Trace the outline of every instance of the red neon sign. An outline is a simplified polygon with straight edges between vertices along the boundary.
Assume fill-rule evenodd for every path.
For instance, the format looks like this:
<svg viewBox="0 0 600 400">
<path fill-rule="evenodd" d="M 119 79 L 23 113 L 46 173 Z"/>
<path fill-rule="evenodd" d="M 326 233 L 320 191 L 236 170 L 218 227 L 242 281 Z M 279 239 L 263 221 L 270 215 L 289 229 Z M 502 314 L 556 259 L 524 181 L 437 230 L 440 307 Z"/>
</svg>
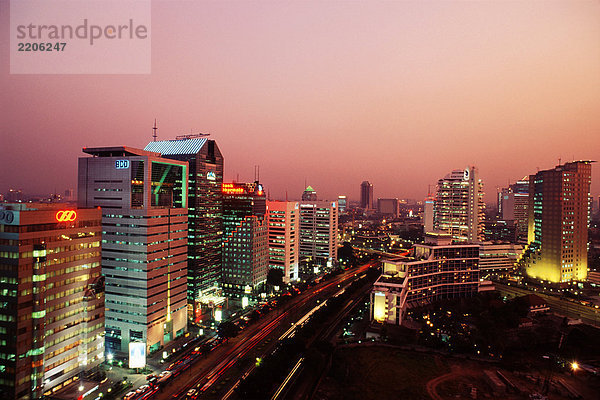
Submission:
<svg viewBox="0 0 600 400">
<path fill-rule="evenodd" d="M 222 193 L 229 194 L 243 194 L 246 192 L 244 188 L 240 187 L 236 187 L 231 183 L 223 183 L 222 186 Z"/>
<path fill-rule="evenodd" d="M 75 210 L 61 210 L 56 213 L 55 217 L 58 222 L 69 222 L 73 221 L 77 218 L 77 214 Z"/>
</svg>

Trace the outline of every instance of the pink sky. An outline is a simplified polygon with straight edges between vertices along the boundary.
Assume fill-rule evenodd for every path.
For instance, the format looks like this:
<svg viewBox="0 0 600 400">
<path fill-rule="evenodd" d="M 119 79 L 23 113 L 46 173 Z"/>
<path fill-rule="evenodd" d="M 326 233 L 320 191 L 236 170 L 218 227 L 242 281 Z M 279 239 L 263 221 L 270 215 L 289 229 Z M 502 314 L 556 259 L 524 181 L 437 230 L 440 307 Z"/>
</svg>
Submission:
<svg viewBox="0 0 600 400">
<path fill-rule="evenodd" d="M 0 1 L 1 40 L 0 95 L 1 130 L 0 163 L 0 193 L 14 186 L 35 194 L 76 187 L 77 160 L 84 146 L 126 145 L 143 148 L 151 138 L 152 120 L 158 118 L 160 140 L 191 132 L 211 133 L 225 156 L 225 179 L 252 180 L 254 165 L 260 164 L 261 180 L 274 198 L 299 198 L 306 179 L 324 199 L 344 194 L 356 200 L 362 180 L 372 181 L 376 197 L 422 198 L 430 185 L 450 171 L 471 164 L 478 165 L 490 202 L 497 188 L 533 172 L 573 159 L 600 159 L 600 1 L 519 2 L 172 2 L 152 2 L 152 73 L 148 75 L 9 75 L 8 46 L 8 2 Z M 600 194 L 600 167 L 594 166 L 592 194 Z"/>
</svg>

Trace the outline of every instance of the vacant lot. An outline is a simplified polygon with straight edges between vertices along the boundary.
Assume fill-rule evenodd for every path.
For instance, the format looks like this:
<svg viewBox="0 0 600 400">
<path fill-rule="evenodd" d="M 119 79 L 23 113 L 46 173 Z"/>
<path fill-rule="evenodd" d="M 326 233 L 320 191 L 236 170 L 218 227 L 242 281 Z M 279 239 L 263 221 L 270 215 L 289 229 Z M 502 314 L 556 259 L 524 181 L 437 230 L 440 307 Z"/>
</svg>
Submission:
<svg viewBox="0 0 600 400">
<path fill-rule="evenodd" d="M 347 400 L 427 399 L 454 399 L 459 398 L 496 399 L 500 398 L 508 400 L 529 399 L 529 394 L 541 391 L 544 378 L 550 374 L 546 371 L 535 368 L 528 372 L 513 373 L 500 368 L 499 364 L 403 350 L 392 347 L 366 344 L 353 347 L 343 347 L 336 350 L 329 374 L 323 379 L 314 398 L 320 400 L 342 399 Z M 600 379 L 582 374 L 573 375 L 563 372 L 554 371 L 551 375 L 553 382 L 547 395 L 550 400 L 569 399 L 569 395 L 558 382 L 566 382 L 584 398 L 597 398 Z M 495 393 L 484 374 L 484 370 L 501 371 L 518 389 L 507 388 L 507 392 L 501 394 Z"/>
<path fill-rule="evenodd" d="M 410 399 L 417 399 L 428 398 L 425 387 L 427 382 L 434 377 L 445 374 L 449 370 L 445 364 L 436 359 L 434 355 L 409 352 L 385 347 L 371 346 L 339 349 L 336 353 L 329 376 L 324 379 L 317 393 L 316 399 L 378 400 L 403 398 Z"/>
</svg>

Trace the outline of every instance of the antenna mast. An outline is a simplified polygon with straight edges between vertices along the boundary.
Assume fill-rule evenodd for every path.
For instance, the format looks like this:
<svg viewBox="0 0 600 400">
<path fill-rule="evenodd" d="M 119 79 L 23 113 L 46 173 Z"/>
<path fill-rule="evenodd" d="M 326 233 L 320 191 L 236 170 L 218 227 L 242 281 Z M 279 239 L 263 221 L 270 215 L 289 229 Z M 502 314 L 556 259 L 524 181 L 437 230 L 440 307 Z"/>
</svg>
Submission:
<svg viewBox="0 0 600 400">
<path fill-rule="evenodd" d="M 153 141 L 156 142 L 157 140 L 157 122 L 155 118 L 153 129 L 152 127 L 153 132 L 152 137 L 153 135 Z"/>
</svg>

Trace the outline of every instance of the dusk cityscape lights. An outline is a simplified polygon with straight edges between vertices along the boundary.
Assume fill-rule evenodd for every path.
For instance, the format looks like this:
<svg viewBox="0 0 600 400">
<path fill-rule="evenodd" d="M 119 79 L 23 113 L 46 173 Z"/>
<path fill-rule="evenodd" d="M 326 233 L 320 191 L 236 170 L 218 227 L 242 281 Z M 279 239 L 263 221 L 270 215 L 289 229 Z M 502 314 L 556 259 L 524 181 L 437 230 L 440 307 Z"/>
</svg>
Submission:
<svg viewBox="0 0 600 400">
<path fill-rule="evenodd" d="M 8 0 L 0 2 L 3 61 L 0 74 L 2 128 L 0 161 L 0 400 L 138 400 L 537 399 L 597 399 L 600 392 L 600 181 L 598 177 L 600 138 L 600 7 L 599 1 L 489 2 L 180 1 L 146 0 Z"/>
</svg>

